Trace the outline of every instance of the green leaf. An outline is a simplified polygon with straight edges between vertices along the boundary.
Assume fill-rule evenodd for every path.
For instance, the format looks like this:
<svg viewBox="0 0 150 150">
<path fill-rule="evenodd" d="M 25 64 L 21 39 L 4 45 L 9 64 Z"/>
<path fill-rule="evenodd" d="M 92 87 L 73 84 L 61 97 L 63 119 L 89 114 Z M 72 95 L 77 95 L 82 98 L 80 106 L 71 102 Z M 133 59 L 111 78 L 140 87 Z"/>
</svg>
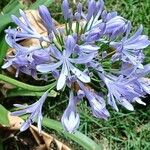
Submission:
<svg viewBox="0 0 150 150">
<path fill-rule="evenodd" d="M 43 0 L 45 1 L 41 0 L 36 0 L 36 2 L 31 5 L 30 5 L 29 9 L 37 9 L 40 5 L 44 5 L 48 7 L 54 0 Z"/>
<path fill-rule="evenodd" d="M 21 96 L 34 96 L 39 97 L 43 95 L 43 92 L 36 92 L 30 91 L 23 89 L 13 89 L 15 90 L 11 90 L 6 93 L 6 97 L 10 97 Z M 58 93 L 55 91 L 53 90 L 52 89 L 48 95 L 48 97 L 56 97 Z"/>
<path fill-rule="evenodd" d="M 0 107 L 0 116 L 1 114 L 0 119 L 0 124 L 5 126 L 9 126 L 8 112 L 1 104 Z"/>
<path fill-rule="evenodd" d="M 18 0 L 11 0 L 3 9 L 3 11 L 2 9 L 3 14 L 11 14 L 20 8 L 21 8 L 21 9 L 25 7 L 25 6 L 21 4 Z"/>
<path fill-rule="evenodd" d="M 8 46 L 6 42 L 5 43 L 5 38 L 2 36 L 0 36 L 0 70 L 2 65 L 7 52 Z"/>
<path fill-rule="evenodd" d="M 13 8 L 17 5 L 18 2 L 15 0 L 10 0 L 10 1 L 2 10 L 3 14 L 9 13 L 12 9 Z"/>
<path fill-rule="evenodd" d="M 17 10 L 22 9 L 26 8 L 25 7 L 25 6 L 20 4 L 19 2 L 15 0 L 12 4 L 11 0 L 9 4 L 8 2 L 8 5 L 5 6 L 3 10 L 3 13 L 1 14 L 0 15 L 1 20 L 4 20 L 2 21 L 0 21 L 0 33 L 6 28 L 11 24 L 9 23 L 12 23 L 11 19 L 11 15 L 14 14 L 15 15 L 19 15 L 19 11 Z"/>
<path fill-rule="evenodd" d="M 49 89 L 49 90 L 54 88 L 56 86 L 56 82 L 54 82 L 50 84 L 43 86 L 38 86 L 30 85 L 14 79 L 9 77 L 2 74 L 0 74 L 0 80 L 5 81 L 3 82 L 9 83 L 16 86 L 16 87 L 28 90 L 28 91 L 32 91 L 36 92 L 34 91 L 38 92 L 45 91 Z"/>
</svg>

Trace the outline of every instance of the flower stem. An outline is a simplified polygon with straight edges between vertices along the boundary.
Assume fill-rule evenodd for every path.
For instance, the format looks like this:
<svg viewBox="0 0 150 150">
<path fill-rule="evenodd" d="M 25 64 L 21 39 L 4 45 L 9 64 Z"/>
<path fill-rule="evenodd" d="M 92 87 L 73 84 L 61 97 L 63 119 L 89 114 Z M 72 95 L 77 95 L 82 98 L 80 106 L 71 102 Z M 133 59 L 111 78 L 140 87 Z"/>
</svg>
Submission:
<svg viewBox="0 0 150 150">
<path fill-rule="evenodd" d="M 24 89 L 31 91 L 46 91 L 46 90 L 54 88 L 56 84 L 56 82 L 54 82 L 48 85 L 42 86 L 36 86 L 27 84 L 14 79 L 4 75 L 0 74 L 0 80 L 1 80 L 5 82 L 9 83 L 16 86 L 16 87 Z"/>
<path fill-rule="evenodd" d="M 78 36 L 79 34 L 79 22 L 76 22 L 76 32 Z"/>
<path fill-rule="evenodd" d="M 115 50 L 107 54 L 107 57 L 109 57 L 113 55 L 113 53 L 114 55 L 116 51 Z"/>
</svg>

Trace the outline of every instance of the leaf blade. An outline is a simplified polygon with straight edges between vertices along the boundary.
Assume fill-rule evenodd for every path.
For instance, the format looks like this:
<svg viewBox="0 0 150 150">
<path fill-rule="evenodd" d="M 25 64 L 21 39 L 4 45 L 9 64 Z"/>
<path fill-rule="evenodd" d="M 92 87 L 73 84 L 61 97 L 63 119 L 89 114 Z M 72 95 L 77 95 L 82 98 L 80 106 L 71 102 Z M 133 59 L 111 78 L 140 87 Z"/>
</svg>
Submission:
<svg viewBox="0 0 150 150">
<path fill-rule="evenodd" d="M 0 116 L 1 114 L 0 121 L 0 125 L 4 126 L 8 126 L 9 125 L 8 112 L 1 104 L 0 106 Z"/>
</svg>

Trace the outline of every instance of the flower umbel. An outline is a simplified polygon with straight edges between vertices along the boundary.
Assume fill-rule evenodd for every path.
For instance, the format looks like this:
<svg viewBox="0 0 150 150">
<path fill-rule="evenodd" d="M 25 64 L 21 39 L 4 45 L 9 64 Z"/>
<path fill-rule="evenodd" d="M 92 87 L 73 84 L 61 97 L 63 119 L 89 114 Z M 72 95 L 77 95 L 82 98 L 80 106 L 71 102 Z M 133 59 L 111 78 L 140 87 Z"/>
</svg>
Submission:
<svg viewBox="0 0 150 150">
<path fill-rule="evenodd" d="M 128 110 L 133 111 L 134 109 L 132 103 L 136 102 L 145 105 L 142 99 L 146 94 L 150 94 L 150 84 L 146 77 L 150 71 L 150 64 L 142 65 L 145 57 L 143 50 L 150 45 L 150 41 L 147 36 L 142 34 L 143 26 L 141 25 L 137 31 L 131 35 L 132 29 L 131 22 L 120 15 L 116 11 L 110 12 L 106 11 L 105 9 L 103 0 L 88 0 L 86 8 L 82 3 L 77 3 L 74 11 L 70 6 L 68 0 L 63 0 L 61 5 L 62 13 L 64 17 L 65 25 L 60 27 L 56 26 L 51 14 L 47 8 L 43 5 L 39 6 L 39 14 L 40 20 L 45 30 L 45 35 L 37 32 L 24 11 L 20 10 L 21 19 L 13 15 L 12 16 L 12 21 L 19 27 L 15 28 L 9 28 L 5 30 L 6 34 L 6 41 L 11 48 L 15 49 L 15 54 L 7 58 L 2 68 L 5 69 L 12 66 L 16 69 L 16 77 L 18 77 L 20 72 L 31 76 L 36 80 L 44 80 L 49 83 L 52 80 L 57 80 L 56 90 L 62 90 L 62 94 L 69 95 L 69 103 L 62 117 L 61 121 L 64 129 L 71 133 L 79 127 L 80 118 L 76 108 L 78 103 L 85 99 L 88 103 L 88 106 L 91 110 L 93 115 L 98 118 L 102 118 L 106 120 L 110 115 L 107 109 L 107 103 L 117 111 L 119 111 L 118 103 Z M 48 91 L 36 102 L 29 106 L 25 106 L 16 104 L 15 106 L 20 107 L 21 110 L 13 112 L 12 115 L 17 115 L 30 114 L 29 118 L 24 122 L 21 128 L 21 132 L 25 130 L 38 118 L 38 128 L 41 132 L 42 112 L 42 107 L 48 93 Z M 21 43 L 25 40 L 38 41 L 37 43 L 26 46 Z"/>
</svg>

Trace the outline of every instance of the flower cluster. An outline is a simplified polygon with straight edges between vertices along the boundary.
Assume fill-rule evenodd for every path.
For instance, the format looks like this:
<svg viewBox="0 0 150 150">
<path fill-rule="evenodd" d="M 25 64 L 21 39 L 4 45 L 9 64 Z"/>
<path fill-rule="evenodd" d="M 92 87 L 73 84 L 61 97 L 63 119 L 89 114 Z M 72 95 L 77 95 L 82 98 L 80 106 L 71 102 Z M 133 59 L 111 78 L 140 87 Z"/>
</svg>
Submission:
<svg viewBox="0 0 150 150">
<path fill-rule="evenodd" d="M 150 86 L 144 78 L 150 71 L 150 64 L 143 65 L 144 56 L 143 49 L 149 46 L 150 42 L 147 36 L 142 34 L 143 28 L 141 24 L 139 28 L 135 33 L 131 35 L 131 22 L 119 15 L 116 11 L 108 12 L 104 9 L 104 0 L 88 0 L 87 4 L 87 8 L 83 8 L 82 4 L 78 3 L 75 11 L 70 8 L 68 0 L 63 0 L 61 9 L 64 17 L 65 23 L 64 28 L 56 28 L 50 13 L 45 6 L 39 6 L 39 15 L 47 31 L 47 35 L 43 35 L 37 32 L 28 19 L 25 13 L 21 9 L 20 12 L 22 19 L 17 18 L 16 16 L 12 15 L 12 21 L 19 27 L 6 29 L 6 40 L 9 45 L 16 50 L 15 55 L 8 58 L 2 68 L 6 68 L 12 66 L 16 68 L 16 76 L 17 78 L 20 72 L 30 75 L 35 79 L 39 79 L 37 75 L 38 74 L 42 75 L 40 79 L 46 79 L 47 74 L 53 76 L 57 81 L 56 89 L 61 90 L 67 88 L 69 89 L 70 93 L 68 106 L 62 116 L 62 124 L 67 131 L 72 132 L 79 127 L 80 119 L 76 106 L 82 99 L 87 100 L 94 116 L 100 118 L 107 119 L 110 115 L 106 107 L 106 102 L 118 112 L 118 104 L 119 104 L 131 111 L 135 110 L 132 104 L 134 102 L 145 105 L 141 98 L 150 93 Z M 40 98 L 40 100 L 28 107 L 21 106 L 22 110 L 11 113 L 14 115 L 21 115 L 27 113 L 31 113 L 31 115 L 28 119 L 22 126 L 21 130 L 25 130 L 34 120 L 38 114 L 38 127 L 41 131 L 41 124 L 42 116 L 41 112 L 42 106 L 46 98 L 47 92 Z M 39 44 L 26 47 L 20 44 L 21 41 L 27 39 L 35 39 L 39 41 Z M 42 45 L 44 41 L 46 44 Z"/>
</svg>

